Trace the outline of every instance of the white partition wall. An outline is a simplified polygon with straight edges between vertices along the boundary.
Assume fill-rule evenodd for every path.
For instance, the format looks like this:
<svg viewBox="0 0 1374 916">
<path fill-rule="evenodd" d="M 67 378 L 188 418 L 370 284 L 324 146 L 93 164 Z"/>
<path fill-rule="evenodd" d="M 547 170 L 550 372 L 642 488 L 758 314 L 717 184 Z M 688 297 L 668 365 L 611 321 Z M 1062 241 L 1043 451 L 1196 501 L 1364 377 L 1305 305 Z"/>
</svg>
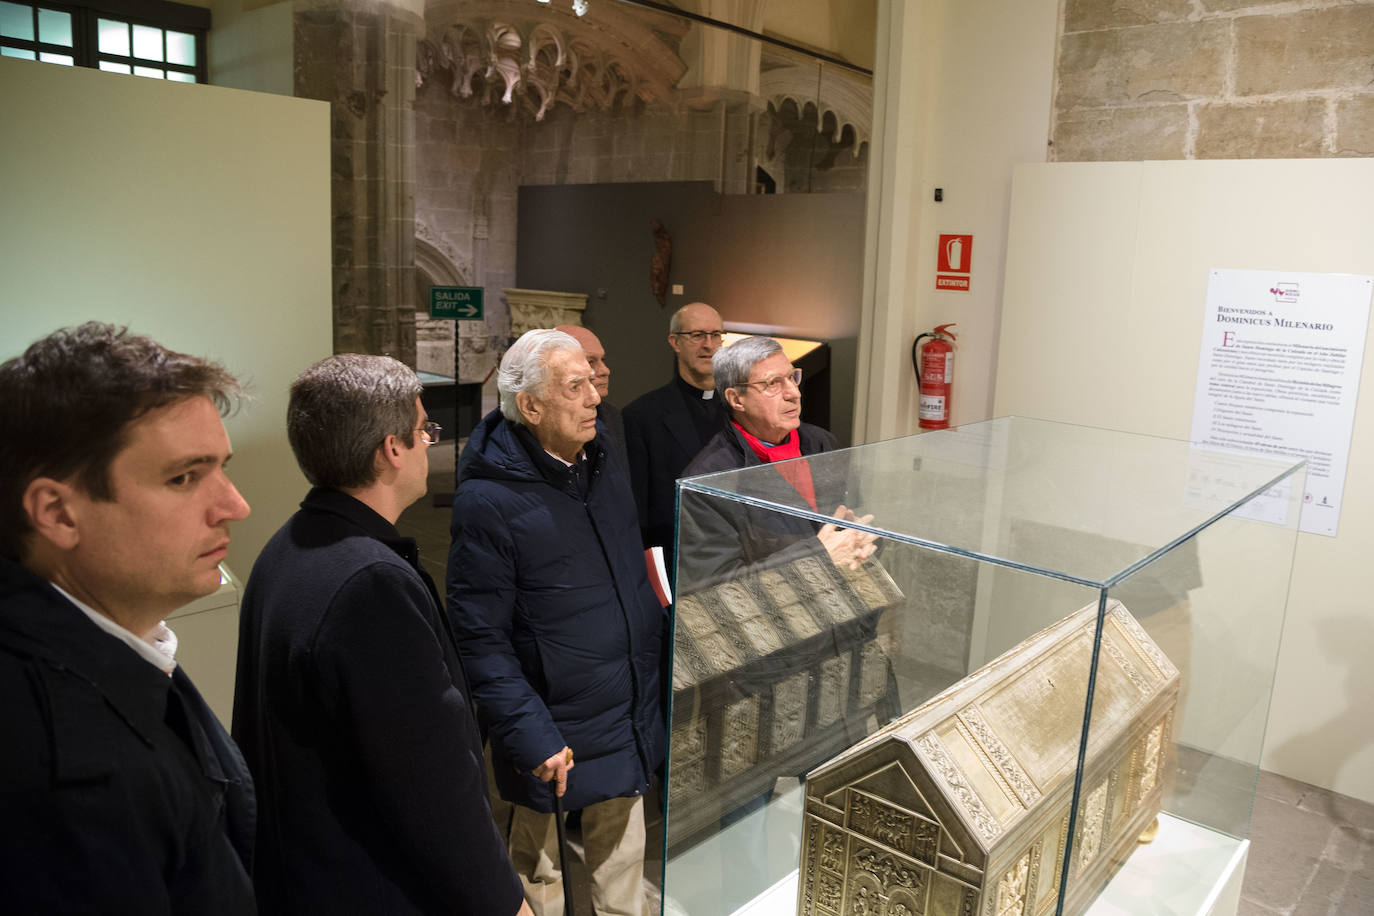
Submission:
<svg viewBox="0 0 1374 916">
<path fill-rule="evenodd" d="M 284 435 L 286 388 L 297 371 L 331 352 L 329 149 L 329 107 L 321 102 L 5 59 L 0 72 L 0 360 L 16 354 L 34 339 L 58 327 L 93 319 L 128 325 L 176 349 L 215 358 L 251 384 L 255 397 L 226 423 L 236 452 L 229 473 L 253 508 L 251 516 L 235 526 L 228 565 L 245 577 L 262 544 L 295 507 L 306 488 Z M 186 664 L 208 695 L 226 696 L 225 677 L 232 684 L 235 629 L 216 635 L 212 663 Z M 184 654 L 206 648 L 183 644 Z"/>
<path fill-rule="evenodd" d="M 1036 164 L 1018 167 L 1014 181 L 994 414 L 1024 415 L 1186 440 L 1190 430 L 1209 268 L 1374 274 L 1374 162 L 1368 159 Z M 1338 537 L 1300 535 L 1262 763 L 1264 768 L 1374 802 L 1374 679 L 1366 657 L 1374 639 L 1374 484 L 1362 470 L 1374 464 L 1374 383 L 1367 368 L 1357 409 Z"/>
</svg>

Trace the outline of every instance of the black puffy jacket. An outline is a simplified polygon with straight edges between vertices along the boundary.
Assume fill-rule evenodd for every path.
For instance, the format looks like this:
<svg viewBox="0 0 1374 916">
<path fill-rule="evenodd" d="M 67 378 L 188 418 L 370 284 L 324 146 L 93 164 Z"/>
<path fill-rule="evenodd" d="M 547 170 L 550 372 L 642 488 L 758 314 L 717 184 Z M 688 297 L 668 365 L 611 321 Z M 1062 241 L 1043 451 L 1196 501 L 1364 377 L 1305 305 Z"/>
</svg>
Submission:
<svg viewBox="0 0 1374 916">
<path fill-rule="evenodd" d="M 552 809 L 552 792 L 530 772 L 567 744 L 576 755 L 563 803 L 570 811 L 609 798 L 642 794 L 665 753 L 665 728 L 660 699 L 660 666 L 668 620 L 649 585 L 631 492 L 624 467 L 594 440 L 585 447 L 586 459 L 571 469 L 546 454 L 527 430 L 504 419 L 498 409 L 479 422 L 461 456 L 453 508 L 448 573 L 448 608 L 480 717 L 490 736 L 497 786 L 503 798 L 546 813 Z"/>
</svg>

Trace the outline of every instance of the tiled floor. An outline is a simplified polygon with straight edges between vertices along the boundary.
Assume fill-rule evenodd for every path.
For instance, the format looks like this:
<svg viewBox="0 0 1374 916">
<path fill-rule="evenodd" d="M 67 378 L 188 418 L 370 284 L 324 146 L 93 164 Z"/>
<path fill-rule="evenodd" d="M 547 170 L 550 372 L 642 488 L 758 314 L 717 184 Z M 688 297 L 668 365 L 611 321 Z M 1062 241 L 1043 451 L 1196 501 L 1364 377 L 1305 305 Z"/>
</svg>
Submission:
<svg viewBox="0 0 1374 916">
<path fill-rule="evenodd" d="M 1374 806 L 1275 774 L 1261 772 L 1251 822 L 1251 849 L 1242 890 L 1240 916 L 1374 916 Z M 436 507 L 433 495 L 452 492 L 455 444 L 450 440 L 431 447 L 430 495 L 405 511 L 397 527 L 418 540 L 422 561 L 442 590 L 449 541 L 447 503 Z M 660 852 L 651 838 L 645 873 L 656 883 L 661 870 Z M 578 913 L 591 913 L 584 881 L 577 881 Z M 1147 907 L 1142 912 L 1158 912 Z"/>
</svg>

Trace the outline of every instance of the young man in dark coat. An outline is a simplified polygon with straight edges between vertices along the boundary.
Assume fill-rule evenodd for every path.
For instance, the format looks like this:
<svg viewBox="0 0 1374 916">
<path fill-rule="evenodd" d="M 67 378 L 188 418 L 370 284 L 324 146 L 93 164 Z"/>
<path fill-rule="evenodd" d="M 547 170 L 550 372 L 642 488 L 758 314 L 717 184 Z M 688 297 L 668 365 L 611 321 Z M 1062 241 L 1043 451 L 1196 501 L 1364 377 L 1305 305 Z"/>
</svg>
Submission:
<svg viewBox="0 0 1374 916">
<path fill-rule="evenodd" d="M 0 703 L 0 881 L 6 913 L 249 914 L 255 912 L 252 884 L 253 787 L 242 757 L 174 658 L 176 638 L 162 621 L 172 610 L 218 589 L 230 522 L 246 517 L 248 506 L 224 473 L 231 447 L 220 418 L 238 392 L 237 382 L 220 367 L 111 326 L 91 323 L 49 335 L 0 367 Z"/>
<path fill-rule="evenodd" d="M 711 360 L 721 345 L 723 326 L 721 316 L 712 306 L 697 302 L 682 307 L 671 317 L 667 342 L 676 355 L 674 378 L 667 384 L 643 395 L 624 409 L 625 434 L 631 480 L 644 547 L 662 546 L 669 575 L 673 570 L 676 517 L 676 481 L 698 452 L 726 423 L 726 411 L 714 383 Z"/>
<path fill-rule="evenodd" d="M 304 372 L 292 384 L 287 421 L 290 443 L 306 478 L 314 485 L 297 512 L 264 548 L 247 582 L 241 619 L 233 730 L 257 779 L 261 807 L 256 884 L 264 913 L 419 913 L 500 916 L 529 913 L 491 815 L 479 738 L 459 660 L 432 581 L 420 565 L 416 544 L 393 527 L 401 512 L 427 491 L 428 447 L 439 435 L 420 403 L 421 386 L 414 372 L 392 358 L 346 354 L 327 358 Z"/>
<path fill-rule="evenodd" d="M 595 912 L 641 916 L 645 834 L 642 802 L 652 774 L 664 757 L 665 730 L 660 701 L 659 667 L 667 620 L 650 587 L 628 483 L 618 462 L 610 460 L 597 435 L 597 395 L 582 347 L 564 332 L 537 329 L 524 334 L 503 357 L 498 378 L 502 406 L 479 422 L 462 454 L 453 509 L 448 581 L 449 609 L 480 714 L 488 728 L 496 784 L 502 797 L 514 803 L 507 844 L 536 916 L 558 916 L 562 911 L 562 883 L 552 810 L 555 792 L 567 810 L 579 810 Z"/>
<path fill-rule="evenodd" d="M 827 430 L 801 422 L 800 370 L 794 369 L 778 342 L 769 337 L 749 337 L 717 352 L 712 363 L 716 388 L 730 412 L 730 421 L 685 468 L 683 478 L 816 455 L 835 449 L 835 439 Z M 691 557 L 684 557 L 679 574 L 679 590 L 686 593 L 765 563 L 781 564 L 807 554 L 824 552 L 835 565 L 856 569 L 874 552 L 876 536 L 832 523 L 822 525 L 786 513 L 758 510 L 741 503 L 684 496 L 682 524 L 695 548 Z M 771 483 L 755 481 L 754 487 L 773 487 L 768 499 L 779 504 L 802 506 L 834 516 L 838 522 L 856 520 L 852 511 L 844 505 L 846 480 L 842 475 L 816 483 L 810 462 L 796 461 L 779 465 Z"/>
</svg>

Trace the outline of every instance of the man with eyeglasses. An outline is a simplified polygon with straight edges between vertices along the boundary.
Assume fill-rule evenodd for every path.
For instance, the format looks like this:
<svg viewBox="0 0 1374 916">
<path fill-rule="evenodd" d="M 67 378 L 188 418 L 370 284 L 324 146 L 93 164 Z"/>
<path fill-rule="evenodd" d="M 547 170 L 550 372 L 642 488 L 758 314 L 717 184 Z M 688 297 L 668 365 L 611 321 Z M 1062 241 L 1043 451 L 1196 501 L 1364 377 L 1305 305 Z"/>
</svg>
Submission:
<svg viewBox="0 0 1374 916">
<path fill-rule="evenodd" d="M 709 305 L 699 302 L 681 307 L 670 319 L 668 342 L 676 357 L 674 377 L 669 383 L 638 398 L 624 409 L 629 468 L 644 547 L 662 546 L 666 567 L 672 573 L 676 513 L 676 482 L 689 462 L 725 424 L 726 412 L 717 393 L 712 371 L 712 357 L 720 349 L 723 330 L 721 315 Z"/>
<path fill-rule="evenodd" d="M 261 552 L 247 583 L 241 616 L 233 731 L 255 776 L 259 797 L 258 856 L 254 879 L 262 912 L 447 913 L 526 914 L 521 887 L 491 817 L 480 739 L 460 660 L 432 580 L 420 564 L 416 544 L 394 528 L 401 512 L 427 492 L 428 448 L 441 433 L 422 408 L 420 382 L 413 371 L 390 357 L 343 354 L 325 359 L 300 374 L 291 386 L 286 430 L 298 463 L 314 489 Z"/>
<path fill-rule="evenodd" d="M 769 337 L 748 337 L 718 352 L 713 359 L 715 384 L 730 412 L 730 424 L 715 436 L 684 470 L 684 477 L 778 462 L 775 501 L 784 505 L 798 504 L 798 496 L 813 510 L 835 516 L 836 522 L 820 525 L 782 513 L 763 512 L 732 505 L 737 517 L 720 518 L 718 504 L 683 503 L 683 526 L 694 526 L 692 542 L 701 548 L 685 559 L 678 579 L 680 590 L 705 586 L 765 562 L 776 564 L 823 550 L 835 566 L 855 570 L 875 552 L 875 535 L 842 526 L 845 521 L 870 522 L 871 516 L 857 518 L 843 503 L 847 494 L 831 492 L 833 481 L 816 481 L 808 461 L 787 461 L 834 450 L 837 441 L 827 430 L 801 422 L 801 370 L 794 368 L 779 343 Z"/>
</svg>

